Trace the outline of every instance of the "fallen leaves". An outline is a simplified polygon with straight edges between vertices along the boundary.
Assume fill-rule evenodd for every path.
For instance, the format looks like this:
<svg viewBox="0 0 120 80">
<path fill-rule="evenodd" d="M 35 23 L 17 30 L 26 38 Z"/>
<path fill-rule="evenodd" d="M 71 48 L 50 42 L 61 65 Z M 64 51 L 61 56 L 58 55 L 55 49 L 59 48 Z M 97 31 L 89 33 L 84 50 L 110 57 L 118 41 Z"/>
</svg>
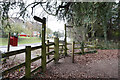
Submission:
<svg viewBox="0 0 120 80">
<path fill-rule="evenodd" d="M 102 78 L 106 77 L 111 78 L 114 76 L 109 76 L 105 74 L 101 71 L 97 71 L 97 69 L 95 66 L 96 69 L 94 69 L 93 66 L 89 64 L 99 64 L 98 67 L 103 61 L 104 60 L 108 60 L 109 64 L 113 65 L 112 64 L 114 63 L 110 62 L 111 61 L 114 59 L 117 59 L 118 54 L 118 50 L 96 50 L 99 52 L 96 54 L 91 54 L 79 55 L 75 54 L 75 63 L 72 63 L 71 61 L 71 57 L 68 57 L 60 59 L 59 63 L 61 64 L 55 64 L 48 66 L 47 65 L 47 69 L 45 73 L 44 74 L 40 73 L 35 76 L 37 78 L 49 78 L 53 79 L 54 77 L 54 79 L 61 78 L 88 78 Z M 25 71 L 24 73 L 24 68 L 21 68 L 15 71 L 16 72 L 11 73 L 5 77 L 14 78 L 18 78 L 23 75 L 24 75 Z M 3 70 L 7 69 L 11 67 L 15 64 L 19 64 L 20 63 L 19 61 L 14 63 L 14 64 L 13 64 L 9 64 L 10 61 L 7 61 L 7 64 L 3 66 Z M 39 65 L 32 63 L 31 66 L 32 71 L 34 69 L 38 66 L 39 66 Z M 93 75 L 93 73 L 94 72 L 94 74 L 97 74 L 95 75 Z M 38 71 L 41 72 L 41 70 Z M 93 71 L 93 69 L 95 70 Z"/>
<path fill-rule="evenodd" d="M 97 66 L 101 65 L 102 67 L 102 64 L 105 64 L 105 67 L 108 63 L 104 63 L 106 62 L 103 63 L 104 60 L 108 61 L 107 60 L 109 61 L 107 62 L 110 62 L 110 60 L 118 58 L 117 57 L 117 52 L 119 51 L 115 50 L 98 50 L 98 53 L 97 54 L 93 54 L 79 55 L 75 54 L 75 61 L 74 65 L 72 62 L 71 64 L 71 58 L 67 57 L 66 56 L 65 60 L 61 61 L 61 64 L 53 66 L 49 66 L 49 68 L 47 70 L 47 74 L 45 73 L 44 75 L 46 76 L 43 78 L 68 78 L 66 79 L 71 78 L 71 79 L 74 78 L 110 78 L 113 77 L 111 78 L 115 77 L 107 74 L 104 74 L 104 69 L 103 71 L 98 69 L 97 68 Z M 96 68 L 95 67 L 96 70 L 93 71 L 93 69 L 94 69 L 92 65 L 90 65 L 92 62 L 93 66 L 95 64 L 97 65 Z M 109 64 L 113 64 L 111 63 L 109 63 Z M 100 64 L 98 65 L 96 64 Z"/>
</svg>

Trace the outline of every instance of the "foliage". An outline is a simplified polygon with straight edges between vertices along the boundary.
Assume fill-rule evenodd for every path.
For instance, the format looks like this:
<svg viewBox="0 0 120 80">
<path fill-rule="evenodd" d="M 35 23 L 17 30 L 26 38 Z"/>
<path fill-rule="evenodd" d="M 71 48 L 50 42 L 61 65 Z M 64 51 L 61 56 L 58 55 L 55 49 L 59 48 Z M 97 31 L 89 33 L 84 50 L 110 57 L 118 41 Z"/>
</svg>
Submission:
<svg viewBox="0 0 120 80">
<path fill-rule="evenodd" d="M 72 17 L 71 15 L 71 18 L 68 19 L 68 22 L 73 24 L 74 26 L 81 28 L 76 30 L 78 31 L 73 31 L 75 32 L 79 32 L 77 33 L 79 34 L 83 34 L 80 36 L 84 38 L 81 39 L 86 40 L 86 38 L 85 38 L 87 33 L 91 33 L 89 32 L 93 31 L 97 32 L 96 31 L 95 29 L 100 29 L 99 27 L 95 27 L 101 25 L 103 31 L 100 31 L 105 34 L 103 34 L 106 42 L 107 38 L 107 33 L 109 24 L 108 24 L 110 19 L 114 16 L 117 11 L 114 10 L 117 5 L 116 3 L 110 3 L 106 2 L 108 3 L 72 3 L 73 6 L 69 8 L 72 9 L 72 13 L 74 13 Z M 79 33 L 80 32 L 82 32 L 83 30 L 83 33 Z M 70 15 L 69 13 L 68 15 Z M 96 30 L 98 31 L 100 30 Z"/>
<path fill-rule="evenodd" d="M 20 33 L 24 31 L 25 29 L 21 26 L 23 25 L 17 24 L 13 24 L 12 23 L 11 28 L 6 28 L 5 27 L 4 32 L 9 33 L 7 32 L 16 33 Z"/>
<path fill-rule="evenodd" d="M 107 38 L 109 38 L 109 34 L 115 34 L 113 33 L 108 33 L 115 30 L 118 31 L 120 30 L 119 24 L 120 18 L 119 16 L 120 12 L 120 0 L 118 3 L 112 2 L 79 2 L 62 2 L 55 0 L 51 1 L 52 2 L 48 1 L 44 2 L 40 1 L 34 1 L 34 2 L 27 5 L 22 1 L 20 2 L 2 2 L 3 6 L 2 4 L 1 9 L 3 9 L 1 13 L 5 12 L 6 15 L 0 15 L 4 17 L 4 16 L 8 17 L 8 13 L 11 6 L 16 5 L 14 6 L 19 6 L 20 10 L 20 16 L 26 17 L 24 16 L 26 15 L 27 17 L 27 8 L 29 7 L 33 8 L 32 9 L 31 15 L 33 12 L 35 7 L 39 5 L 43 8 L 44 12 L 48 13 L 50 15 L 56 16 L 60 19 L 66 20 L 68 24 L 70 24 L 74 26 L 72 35 L 74 33 L 76 36 L 72 36 L 74 37 L 73 38 L 79 41 L 79 38 L 77 36 L 79 35 L 76 35 L 76 34 L 80 34 L 79 37 L 81 37 L 82 40 L 88 40 L 86 39 L 91 37 L 89 36 L 92 34 L 94 34 L 93 37 L 96 36 L 104 36 L 105 41 L 107 41 Z M 117 33 L 117 36 L 119 36 L 119 33 Z M 3 18 L 2 19 L 3 21 Z M 116 32 L 115 33 L 116 35 Z"/>
<path fill-rule="evenodd" d="M 120 44 L 119 46 L 120 42 L 117 41 L 117 42 L 112 41 L 114 40 L 108 41 L 107 42 L 108 45 L 107 46 L 104 40 L 102 40 L 98 42 L 98 44 L 99 48 L 97 49 L 119 49 L 120 48 Z"/>
<path fill-rule="evenodd" d="M 23 10 L 24 7 L 25 9 L 25 5 L 23 1 L 24 0 L 19 1 L 15 0 L 14 1 L 4 0 L 6 1 L 3 0 L 1 1 L 0 2 L 0 10 L 1 8 L 0 13 L 0 18 L 2 26 L 1 28 L 4 28 L 8 26 L 10 27 L 8 19 L 9 19 L 9 11 L 15 9 L 19 7 L 19 11 L 22 12 Z M 21 14 L 22 13 L 18 14 L 21 15 Z"/>
<path fill-rule="evenodd" d="M 57 37 L 63 37 L 64 35 L 64 33 L 58 31 L 54 31 L 56 32 L 53 32 L 53 35 Z"/>
<path fill-rule="evenodd" d="M 53 33 L 53 31 L 49 28 L 47 28 L 47 33 L 48 35 Z"/>
<path fill-rule="evenodd" d="M 100 36 L 104 36 L 105 41 L 107 41 L 107 39 L 109 34 L 110 28 L 115 29 L 115 28 L 119 28 L 120 30 L 119 25 L 119 20 L 120 22 L 119 13 L 120 13 L 119 8 L 120 8 L 119 5 L 120 1 L 119 3 L 111 2 L 88 2 L 84 3 L 78 2 L 80 3 L 74 2 L 67 2 L 63 3 L 60 3 L 63 5 L 56 6 L 56 10 L 58 8 L 59 11 L 57 15 L 59 19 L 62 19 L 67 20 L 68 23 L 74 26 L 74 30 L 72 34 L 76 34 L 76 33 L 81 34 L 80 37 L 82 37 L 82 40 L 86 40 L 87 34 L 91 33 L 93 34 L 94 32 L 99 35 L 99 31 L 101 33 Z M 52 11 L 50 7 L 47 7 L 48 12 Z M 79 38 L 77 37 L 76 39 L 79 41 Z M 97 26 L 102 26 L 100 27 L 95 27 Z M 75 29 L 78 27 L 79 27 L 79 29 Z M 50 6 L 50 2 L 48 5 Z M 77 36 L 79 35 L 76 35 L 74 38 Z M 112 24 L 112 28 L 111 26 Z M 51 10 L 48 10 L 49 9 Z M 101 30 L 103 31 L 100 31 Z"/>
</svg>

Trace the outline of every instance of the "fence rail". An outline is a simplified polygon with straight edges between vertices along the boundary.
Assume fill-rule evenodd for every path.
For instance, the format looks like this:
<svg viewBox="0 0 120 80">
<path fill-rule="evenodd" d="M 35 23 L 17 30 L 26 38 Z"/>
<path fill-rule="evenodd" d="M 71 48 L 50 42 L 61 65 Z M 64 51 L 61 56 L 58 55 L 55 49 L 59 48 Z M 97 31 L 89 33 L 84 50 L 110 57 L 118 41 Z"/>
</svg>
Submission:
<svg viewBox="0 0 120 80">
<path fill-rule="evenodd" d="M 31 47 L 31 50 L 34 50 L 42 48 L 42 45 L 39 46 Z"/>
<path fill-rule="evenodd" d="M 24 66 L 25 66 L 25 62 L 23 63 L 22 63 L 18 65 L 6 70 L 3 72 L 2 71 L 2 75 L 4 75 L 11 71 L 16 70 Z"/>
<path fill-rule="evenodd" d="M 26 51 L 26 49 L 20 49 L 22 50 L 10 51 L 12 52 L 7 52 L 3 54 L 2 53 L 2 58 L 3 58 L 15 55 L 20 54 Z"/>
</svg>

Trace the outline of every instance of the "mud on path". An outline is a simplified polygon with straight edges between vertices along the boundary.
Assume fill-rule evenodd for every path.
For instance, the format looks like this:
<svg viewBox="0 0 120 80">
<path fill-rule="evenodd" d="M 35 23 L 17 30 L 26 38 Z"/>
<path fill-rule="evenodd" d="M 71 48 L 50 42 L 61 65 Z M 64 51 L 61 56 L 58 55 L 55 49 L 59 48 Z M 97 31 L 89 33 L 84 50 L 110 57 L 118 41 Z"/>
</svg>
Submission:
<svg viewBox="0 0 120 80">
<path fill-rule="evenodd" d="M 82 55 L 75 54 L 75 63 L 72 63 L 71 58 L 71 56 L 66 57 L 62 59 L 60 59 L 58 64 L 54 64 L 54 62 L 50 64 L 47 65 L 47 69 L 45 73 L 43 74 L 39 73 L 34 77 L 41 78 L 68 78 L 66 79 L 71 78 L 118 78 L 118 50 L 98 50 L 98 53 Z"/>
</svg>

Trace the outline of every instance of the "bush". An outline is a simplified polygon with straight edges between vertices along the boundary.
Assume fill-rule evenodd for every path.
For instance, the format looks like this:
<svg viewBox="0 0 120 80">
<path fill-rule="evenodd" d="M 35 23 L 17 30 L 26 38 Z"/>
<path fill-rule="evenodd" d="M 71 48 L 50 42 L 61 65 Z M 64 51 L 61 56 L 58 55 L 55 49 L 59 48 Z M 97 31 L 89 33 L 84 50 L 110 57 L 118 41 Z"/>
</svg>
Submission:
<svg viewBox="0 0 120 80">
<path fill-rule="evenodd" d="M 112 41 L 114 40 L 109 41 L 108 40 L 106 44 L 104 40 L 103 41 L 99 41 L 98 43 L 99 49 L 119 49 L 120 48 L 120 44 L 119 46 L 120 42 L 116 41 L 118 42 Z"/>
</svg>

